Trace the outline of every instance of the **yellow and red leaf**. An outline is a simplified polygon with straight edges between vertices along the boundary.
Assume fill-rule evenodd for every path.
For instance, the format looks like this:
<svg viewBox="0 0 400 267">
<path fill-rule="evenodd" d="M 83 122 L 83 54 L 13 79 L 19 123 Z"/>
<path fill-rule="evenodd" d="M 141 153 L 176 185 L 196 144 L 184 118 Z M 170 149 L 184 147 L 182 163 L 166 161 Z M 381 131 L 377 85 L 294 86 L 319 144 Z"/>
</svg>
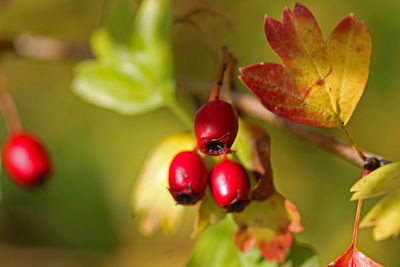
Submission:
<svg viewBox="0 0 400 267">
<path fill-rule="evenodd" d="M 312 13 L 304 6 L 297 3 L 293 12 L 286 7 L 283 12 L 282 23 L 266 16 L 265 21 L 265 31 L 268 42 L 281 59 L 282 65 L 271 63 L 259 63 L 241 68 L 241 80 L 260 100 L 265 107 L 276 114 L 289 120 L 300 123 L 313 125 L 319 127 L 340 127 L 348 122 L 362 94 L 366 84 L 369 72 L 369 61 L 371 49 L 371 41 L 369 33 L 364 23 L 355 21 L 353 15 L 346 16 L 334 30 L 325 42 L 321 31 Z"/>
</svg>

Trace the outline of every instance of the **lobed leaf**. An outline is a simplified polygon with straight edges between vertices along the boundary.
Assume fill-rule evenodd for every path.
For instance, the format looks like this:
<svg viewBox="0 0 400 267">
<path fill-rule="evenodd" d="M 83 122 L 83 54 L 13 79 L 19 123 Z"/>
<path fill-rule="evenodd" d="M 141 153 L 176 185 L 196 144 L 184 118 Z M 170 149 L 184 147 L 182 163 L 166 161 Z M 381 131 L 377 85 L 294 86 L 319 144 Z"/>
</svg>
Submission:
<svg viewBox="0 0 400 267">
<path fill-rule="evenodd" d="M 174 156 L 178 153 L 185 150 L 192 150 L 195 145 L 195 141 L 190 134 L 176 134 L 167 138 L 159 144 L 155 150 L 148 157 L 133 189 L 132 194 L 132 206 L 133 214 L 139 218 L 140 222 L 139 226 L 141 235 L 150 235 L 161 226 L 166 233 L 171 235 L 175 233 L 180 222 L 184 209 L 181 205 L 177 205 L 168 190 L 168 170 Z"/>
<path fill-rule="evenodd" d="M 275 193 L 268 198 L 262 201 L 252 201 L 242 213 L 234 214 L 234 218 L 239 227 L 234 236 L 234 241 L 237 248 L 244 252 L 248 251 L 256 244 L 265 259 L 270 260 L 276 260 L 281 263 L 285 262 L 286 255 L 290 250 L 293 241 L 292 232 L 299 232 L 303 230 L 300 221 L 300 216 L 295 208 L 293 204 L 287 204 L 288 201 L 278 193 Z"/>
<path fill-rule="evenodd" d="M 257 96 L 265 107 L 276 114 L 289 120 L 300 123 L 313 125 L 319 127 L 340 127 L 348 122 L 363 92 L 368 78 L 371 47 L 371 41 L 369 33 L 364 23 L 355 21 L 352 15 L 347 16 L 334 30 L 326 41 L 324 41 L 321 31 L 312 13 L 304 6 L 297 3 L 293 12 L 286 7 L 283 12 L 282 23 L 266 16 L 265 21 L 265 31 L 268 42 L 281 59 L 282 65 L 271 63 L 261 63 L 240 68 L 242 82 Z"/>
</svg>

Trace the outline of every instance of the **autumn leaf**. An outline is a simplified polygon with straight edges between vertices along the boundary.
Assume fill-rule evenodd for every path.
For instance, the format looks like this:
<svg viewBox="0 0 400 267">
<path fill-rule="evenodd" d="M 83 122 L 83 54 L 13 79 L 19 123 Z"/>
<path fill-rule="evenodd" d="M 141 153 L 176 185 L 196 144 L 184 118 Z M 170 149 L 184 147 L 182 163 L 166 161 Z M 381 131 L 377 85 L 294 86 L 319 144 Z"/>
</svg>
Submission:
<svg viewBox="0 0 400 267">
<path fill-rule="evenodd" d="M 356 248 L 354 244 L 352 244 L 348 249 L 346 252 L 333 262 L 328 265 L 328 266 L 337 267 L 347 267 L 351 266 L 358 267 L 383 267 L 381 264 L 377 263 L 368 257 Z"/>
<path fill-rule="evenodd" d="M 233 149 L 237 151 L 236 155 L 245 168 L 252 174 L 256 181 L 252 191 L 252 201 L 244 211 L 233 215 L 238 228 L 234 236 L 234 242 L 237 248 L 243 252 L 246 252 L 257 246 L 263 257 L 268 260 L 276 260 L 281 263 L 285 262 L 286 255 L 290 250 L 292 246 L 293 237 L 291 232 L 297 232 L 304 231 L 300 221 L 300 215 L 294 205 L 287 200 L 280 194 L 276 190 L 273 183 L 273 174 L 270 160 L 271 156 L 270 143 L 270 138 L 263 128 L 253 123 L 239 120 L 239 131 Z"/>
<path fill-rule="evenodd" d="M 175 134 L 162 141 L 147 159 L 134 187 L 132 193 L 132 204 L 133 214 L 138 217 L 140 221 L 139 226 L 140 233 L 147 236 L 151 234 L 161 226 L 166 233 L 171 235 L 175 233 L 182 217 L 184 209 L 181 205 L 177 205 L 168 190 L 168 172 L 170 164 L 173 158 L 178 152 L 186 150 L 192 150 L 195 145 L 195 141 L 190 134 Z"/>
<path fill-rule="evenodd" d="M 383 166 L 377 169 L 355 183 L 351 189 L 354 193 L 351 200 L 371 198 L 384 195 L 363 218 L 360 225 L 362 227 L 374 227 L 372 232 L 375 240 L 382 240 L 393 236 L 397 236 L 400 232 L 400 162 L 395 162 Z"/>
<path fill-rule="evenodd" d="M 300 123 L 313 125 L 319 127 L 340 127 L 348 122 L 362 94 L 366 84 L 369 72 L 369 61 L 371 50 L 371 40 L 366 25 L 362 22 L 356 22 L 352 14 L 348 15 L 339 23 L 325 42 L 321 31 L 312 13 L 304 6 L 297 3 L 293 12 L 286 7 L 283 12 L 282 23 L 266 16 L 265 21 L 265 31 L 267 39 L 272 48 L 280 57 L 282 65 L 271 63 L 259 63 L 241 68 L 241 80 L 260 100 L 265 107 L 276 114 L 289 120 Z"/>
<path fill-rule="evenodd" d="M 283 264 L 287 254 L 290 250 L 293 240 L 292 232 L 299 232 L 303 230 L 298 212 L 294 205 L 287 201 L 280 193 L 275 193 L 263 201 L 252 201 L 242 213 L 234 214 L 234 218 L 239 227 L 234 236 L 234 242 L 237 248 L 244 252 L 248 251 L 256 245 L 265 259 L 270 260 L 275 260 Z"/>
</svg>

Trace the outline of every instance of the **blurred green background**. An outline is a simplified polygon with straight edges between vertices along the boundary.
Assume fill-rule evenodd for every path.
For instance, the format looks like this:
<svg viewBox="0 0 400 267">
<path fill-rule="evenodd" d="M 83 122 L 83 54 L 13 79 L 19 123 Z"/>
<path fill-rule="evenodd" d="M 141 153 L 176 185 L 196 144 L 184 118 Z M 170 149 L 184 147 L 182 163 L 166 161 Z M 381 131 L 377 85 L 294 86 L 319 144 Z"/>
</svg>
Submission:
<svg viewBox="0 0 400 267">
<path fill-rule="evenodd" d="M 138 234 L 137 223 L 131 215 L 130 192 L 146 156 L 157 142 L 168 135 L 185 129 L 183 124 L 166 107 L 142 116 L 128 117 L 92 106 L 72 94 L 70 87 L 72 71 L 78 60 L 45 61 L 25 58 L 11 53 L 2 53 L 1 66 L 8 77 L 9 89 L 17 105 L 24 127 L 40 136 L 47 145 L 55 165 L 53 177 L 45 189 L 34 194 L 20 189 L 10 182 L 4 173 L 1 177 L 2 197 L 0 208 L 0 266 L 182 266 L 189 256 L 194 242 L 190 237 L 195 211 L 190 208 L 177 235 L 171 239 L 160 232 L 149 238 L 143 238 Z M 343 160 L 266 125 L 272 140 L 272 160 L 277 188 L 299 208 L 306 231 L 296 236 L 300 241 L 313 245 L 319 252 L 322 264 L 327 264 L 341 254 L 350 244 L 356 204 L 349 201 L 349 188 L 361 175 L 361 170 Z M 364 20 L 371 31 L 373 46 L 370 78 L 364 94 L 348 127 L 361 147 L 394 160 L 400 159 L 400 108 L 400 1 L 345 0 L 327 1 L 303 0 L 304 4 L 313 12 L 326 36 L 346 14 L 353 12 L 357 20 Z M 209 44 L 228 45 L 239 60 L 239 66 L 260 62 L 279 61 L 267 44 L 263 29 L 264 14 L 280 19 L 284 6 L 294 7 L 294 1 L 268 1 L 264 0 L 242 1 L 198 1 L 181 0 L 173 2 L 175 14 L 182 14 L 194 7 L 205 5 L 217 10 L 233 22 L 229 30 L 220 18 L 201 14 L 195 18 L 210 34 L 206 36 L 200 34 L 187 24 L 174 25 L 174 42 L 177 76 L 211 83 L 216 74 L 218 64 L 209 48 Z M 103 0 L 11 0 L 0 9 L 0 36 L 27 33 L 47 36 L 85 44 L 101 21 Z M 372 239 L 370 230 L 360 230 L 358 246 L 365 254 L 387 266 L 398 266 L 400 262 L 400 239 L 392 239 L 378 243 Z M 322 130 L 341 139 L 340 131 L 335 130 Z M 1 124 L 0 133 L 3 141 L 6 136 L 5 126 Z M 373 204 L 374 199 L 365 202 L 364 212 Z M 181 89 L 177 92 L 182 95 L 188 94 Z M 209 88 L 204 88 L 204 100 Z"/>
</svg>

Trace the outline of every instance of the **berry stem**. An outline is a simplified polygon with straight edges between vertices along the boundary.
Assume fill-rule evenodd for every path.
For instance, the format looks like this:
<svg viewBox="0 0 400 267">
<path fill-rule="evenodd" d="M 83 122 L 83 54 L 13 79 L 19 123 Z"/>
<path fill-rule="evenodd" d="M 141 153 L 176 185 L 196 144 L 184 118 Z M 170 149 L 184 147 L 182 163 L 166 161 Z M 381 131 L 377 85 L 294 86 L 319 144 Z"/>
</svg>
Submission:
<svg viewBox="0 0 400 267">
<path fill-rule="evenodd" d="M 352 248 L 356 248 L 358 233 L 359 223 L 360 217 L 362 206 L 363 201 L 364 200 L 360 199 L 358 201 L 356 214 L 353 233 L 353 237 L 352 244 L 355 246 Z"/>
<path fill-rule="evenodd" d="M 353 241 L 352 239 L 353 249 L 355 249 L 356 248 L 358 233 L 360 217 L 363 201 L 363 199 L 359 199 L 358 201 L 356 214 L 354 226 L 353 235 Z M 370 171 L 369 170 L 365 170 L 363 174 L 363 177 L 367 175 Z"/>
<path fill-rule="evenodd" d="M 3 72 L 1 70 L 0 72 L 0 107 L 3 117 L 5 121 L 6 127 L 9 134 L 10 135 L 21 131 L 22 128 L 17 109 L 14 102 L 7 89 L 7 83 L 6 78 Z"/>
<path fill-rule="evenodd" d="M 220 90 L 223 84 L 224 76 L 226 70 L 229 63 L 229 61 L 230 55 L 227 47 L 225 45 L 222 49 L 223 57 L 221 66 L 214 84 L 209 96 L 209 101 L 218 100 L 219 100 Z"/>
</svg>

